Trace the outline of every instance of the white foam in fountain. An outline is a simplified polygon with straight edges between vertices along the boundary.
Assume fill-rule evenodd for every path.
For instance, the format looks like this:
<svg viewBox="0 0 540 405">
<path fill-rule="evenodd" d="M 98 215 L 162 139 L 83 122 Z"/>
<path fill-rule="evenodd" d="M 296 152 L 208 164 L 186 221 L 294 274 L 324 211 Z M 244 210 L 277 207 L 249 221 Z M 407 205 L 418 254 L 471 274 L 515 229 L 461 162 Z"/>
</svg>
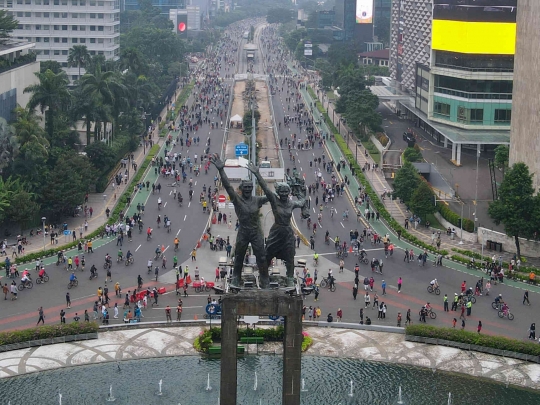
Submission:
<svg viewBox="0 0 540 405">
<path fill-rule="evenodd" d="M 162 394 L 162 380 L 160 379 L 158 384 L 159 388 L 159 390 L 157 394 L 159 396 L 163 395 Z"/>
<path fill-rule="evenodd" d="M 108 402 L 114 402 L 116 398 L 113 395 L 112 389 L 112 385 L 111 383 L 109 393 L 107 399 Z"/>
<path fill-rule="evenodd" d="M 257 372 L 255 372 L 254 381 L 254 386 L 253 388 L 256 392 L 258 385 Z"/>
<path fill-rule="evenodd" d="M 307 390 L 305 388 L 305 380 L 306 379 L 302 378 L 301 383 L 301 390 L 302 392 L 306 392 Z"/>
<path fill-rule="evenodd" d="M 62 405 L 62 395 L 63 394 L 59 393 L 59 405 Z"/>
<path fill-rule="evenodd" d="M 208 372 L 207 383 L 206 390 L 209 391 L 213 390 L 212 389 L 212 387 L 210 385 L 210 376 Z"/>
<path fill-rule="evenodd" d="M 350 380 L 350 391 L 348 395 L 351 397 L 353 397 L 353 382 L 354 381 Z"/>
<path fill-rule="evenodd" d="M 450 392 L 448 395 L 448 400 L 447 405 L 452 405 L 452 397 Z"/>
<path fill-rule="evenodd" d="M 401 386 L 399 386 L 398 395 L 398 400 L 397 404 L 403 404 L 402 395 L 402 391 Z"/>
</svg>

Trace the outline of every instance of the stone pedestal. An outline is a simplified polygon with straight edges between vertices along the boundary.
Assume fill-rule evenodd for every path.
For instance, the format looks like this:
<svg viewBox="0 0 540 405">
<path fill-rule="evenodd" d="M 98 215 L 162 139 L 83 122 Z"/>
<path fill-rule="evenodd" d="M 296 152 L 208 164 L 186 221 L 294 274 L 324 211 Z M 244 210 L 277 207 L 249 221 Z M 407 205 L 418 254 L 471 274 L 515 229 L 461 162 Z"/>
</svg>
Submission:
<svg viewBox="0 0 540 405">
<path fill-rule="evenodd" d="M 237 321 L 239 316 L 250 315 L 268 315 L 283 316 L 285 320 L 283 362 L 282 405 L 300 405 L 301 364 L 302 326 L 301 318 L 302 302 L 301 297 L 291 297 L 280 291 L 262 291 L 243 291 L 238 294 L 231 294 L 223 297 L 221 323 L 222 327 L 221 346 L 221 372 L 220 405 L 237 405 L 237 399 Z"/>
</svg>

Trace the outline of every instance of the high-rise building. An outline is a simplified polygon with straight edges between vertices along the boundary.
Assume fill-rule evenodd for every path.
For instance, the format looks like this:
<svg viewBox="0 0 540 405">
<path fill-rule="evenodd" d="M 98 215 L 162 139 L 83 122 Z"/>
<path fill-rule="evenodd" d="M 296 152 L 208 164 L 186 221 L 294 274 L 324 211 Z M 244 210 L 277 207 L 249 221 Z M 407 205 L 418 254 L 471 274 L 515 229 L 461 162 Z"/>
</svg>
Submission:
<svg viewBox="0 0 540 405">
<path fill-rule="evenodd" d="M 356 0 L 336 0 L 335 5 L 335 25 L 343 30 L 343 40 L 348 41 L 352 40 L 355 36 L 356 16 Z"/>
<path fill-rule="evenodd" d="M 416 121 L 417 125 L 446 147 L 451 145 L 453 163 L 461 165 L 461 147 L 483 150 L 491 149 L 500 144 L 508 144 L 509 140 L 512 102 L 513 72 L 516 31 L 516 0 L 398 0 L 393 9 L 392 22 L 391 73 L 402 89 L 414 97 L 412 101 L 402 100 L 397 108 Z"/>
<path fill-rule="evenodd" d="M 120 37 L 120 5 L 119 0 L 0 0 L 0 7 L 9 11 L 19 23 L 17 29 L 13 31 L 13 38 L 25 39 L 36 44 L 35 49 L 38 61 L 55 60 L 61 64 L 71 80 L 76 80 L 78 76 L 78 67 L 67 67 L 69 49 L 76 45 L 86 45 L 91 56 L 102 55 L 107 59 L 114 59 L 118 57 Z M 85 73 L 83 68 L 81 74 Z"/>
<path fill-rule="evenodd" d="M 373 22 L 374 26 L 373 28 L 373 32 L 379 42 L 383 42 L 388 45 L 390 41 L 390 30 L 391 12 L 392 0 L 373 0 Z"/>
<path fill-rule="evenodd" d="M 517 36 L 514 69 L 515 73 L 512 102 L 512 115 L 510 145 L 510 163 L 523 162 L 528 165 L 529 169 L 533 175 L 533 184 L 536 190 L 540 190 L 540 135 L 538 131 L 540 127 L 540 97 L 540 82 L 538 76 L 539 56 L 536 50 L 540 41 L 540 0 L 519 0 L 519 8 L 517 12 Z"/>
<path fill-rule="evenodd" d="M 176 8 L 181 9 L 185 9 L 186 5 L 186 0 L 152 0 L 152 6 L 157 8 L 160 10 L 160 14 L 169 15 L 169 10 Z M 123 9 L 127 11 L 139 10 L 140 8 L 139 0 L 121 0 L 123 3 Z"/>
</svg>

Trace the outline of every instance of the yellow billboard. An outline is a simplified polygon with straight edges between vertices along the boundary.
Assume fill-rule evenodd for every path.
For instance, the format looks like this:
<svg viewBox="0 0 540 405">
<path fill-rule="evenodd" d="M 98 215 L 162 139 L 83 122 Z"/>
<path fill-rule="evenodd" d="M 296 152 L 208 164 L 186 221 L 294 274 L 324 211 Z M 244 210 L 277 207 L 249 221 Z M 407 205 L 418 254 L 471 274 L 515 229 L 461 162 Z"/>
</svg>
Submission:
<svg viewBox="0 0 540 405">
<path fill-rule="evenodd" d="M 432 49 L 459 53 L 476 54 L 514 55 L 516 42 L 516 23 L 486 22 L 470 22 L 446 20 L 433 20 L 432 27 Z"/>
</svg>

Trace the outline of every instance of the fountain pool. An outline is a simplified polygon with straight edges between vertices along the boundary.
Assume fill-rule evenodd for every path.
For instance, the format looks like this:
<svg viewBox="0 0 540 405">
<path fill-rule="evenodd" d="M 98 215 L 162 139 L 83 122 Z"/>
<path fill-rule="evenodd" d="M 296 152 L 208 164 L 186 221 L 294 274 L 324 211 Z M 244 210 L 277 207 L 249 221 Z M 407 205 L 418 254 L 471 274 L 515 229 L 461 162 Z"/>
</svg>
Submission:
<svg viewBox="0 0 540 405">
<path fill-rule="evenodd" d="M 0 392 L 7 393 L 3 398 L 9 398 L 12 405 L 32 404 L 49 405 L 58 404 L 58 393 L 62 392 L 62 405 L 102 404 L 112 395 L 111 384 L 114 385 L 115 404 L 133 404 L 137 403 L 199 405 L 218 403 L 220 360 L 206 360 L 196 356 L 172 357 L 123 361 L 120 368 L 113 362 L 47 371 L 0 380 Z M 540 403 L 540 392 L 522 389 L 464 375 L 441 372 L 433 373 L 427 369 L 385 363 L 324 357 L 304 356 L 302 360 L 303 389 L 301 393 L 301 405 L 397 404 L 400 399 L 402 404 L 419 405 L 447 404 L 450 391 L 453 405 L 477 403 L 480 394 L 482 403 L 494 403 L 504 405 Z M 272 405 L 281 403 L 281 377 L 282 359 L 277 356 L 248 356 L 238 360 L 238 403 L 244 405 Z"/>
</svg>

